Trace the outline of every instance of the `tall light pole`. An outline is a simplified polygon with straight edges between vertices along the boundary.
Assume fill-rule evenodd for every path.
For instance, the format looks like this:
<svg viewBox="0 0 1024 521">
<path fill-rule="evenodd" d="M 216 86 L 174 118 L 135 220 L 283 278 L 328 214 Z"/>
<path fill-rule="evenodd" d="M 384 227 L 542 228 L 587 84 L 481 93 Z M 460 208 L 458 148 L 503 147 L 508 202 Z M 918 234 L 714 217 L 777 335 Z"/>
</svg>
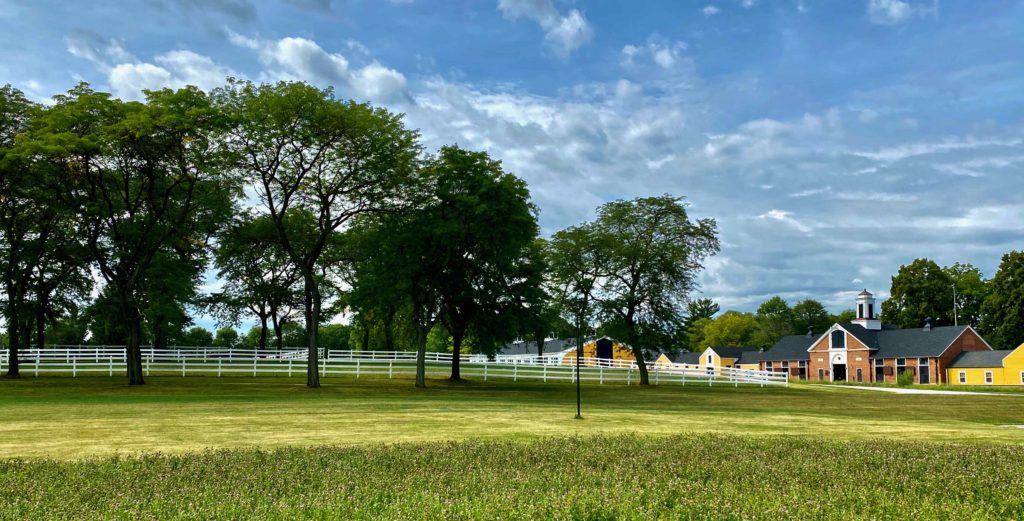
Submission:
<svg viewBox="0 0 1024 521">
<path fill-rule="evenodd" d="M 957 285 L 953 284 L 953 294 L 954 316 L 954 326 L 958 326 L 958 308 L 956 286 Z"/>
<path fill-rule="evenodd" d="M 577 407 L 577 413 L 575 419 L 582 419 L 581 412 L 581 395 L 580 372 L 583 343 L 582 335 L 578 333 L 577 338 L 576 367 L 575 369 L 576 375 L 576 385 Z M 578 332 L 581 334 L 582 326 Z"/>
</svg>

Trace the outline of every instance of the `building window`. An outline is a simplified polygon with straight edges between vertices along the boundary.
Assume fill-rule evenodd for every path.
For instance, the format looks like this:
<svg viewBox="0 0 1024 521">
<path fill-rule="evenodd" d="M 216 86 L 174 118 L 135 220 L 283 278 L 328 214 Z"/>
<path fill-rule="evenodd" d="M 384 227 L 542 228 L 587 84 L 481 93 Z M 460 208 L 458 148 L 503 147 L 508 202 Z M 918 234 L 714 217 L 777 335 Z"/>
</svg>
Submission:
<svg viewBox="0 0 1024 521">
<path fill-rule="evenodd" d="M 846 347 L 845 340 L 845 332 L 841 330 L 836 330 L 831 333 L 831 349 L 842 349 Z"/>
<path fill-rule="evenodd" d="M 966 382 L 966 372 L 964 371 L 959 371 L 958 377 L 959 379 L 959 383 L 961 384 L 965 384 Z M 1021 374 L 1024 375 L 1024 373 Z"/>
<path fill-rule="evenodd" d="M 864 309 L 864 304 L 858 304 L 858 318 L 865 318 Z"/>
<path fill-rule="evenodd" d="M 767 361 L 766 364 L 766 370 L 770 371 L 773 370 L 773 362 L 771 361 Z"/>
<path fill-rule="evenodd" d="M 800 360 L 798 363 L 798 367 L 802 368 L 806 368 L 807 362 L 806 360 Z M 1024 374 L 1024 372 L 1021 373 Z"/>
<path fill-rule="evenodd" d="M 993 373 L 990 371 L 986 371 L 985 374 L 985 383 L 988 384 L 992 384 L 993 382 Z"/>
<path fill-rule="evenodd" d="M 711 354 L 707 355 L 707 364 L 709 365 L 713 365 L 713 355 L 709 355 Z"/>
<path fill-rule="evenodd" d="M 781 366 L 784 371 L 788 370 L 788 361 L 782 361 L 781 364 Z"/>
<path fill-rule="evenodd" d="M 1024 384 L 1024 371 L 1021 371 L 1020 375 L 1021 379 L 1021 384 Z"/>
<path fill-rule="evenodd" d="M 929 358 L 918 358 L 919 384 L 930 384 Z"/>
<path fill-rule="evenodd" d="M 875 382 L 885 382 L 884 360 L 880 358 L 876 358 L 874 361 L 874 368 L 875 366 L 874 376 Z"/>
<path fill-rule="evenodd" d="M 869 303 L 868 306 L 868 319 L 874 319 L 874 314 L 873 303 Z"/>
<path fill-rule="evenodd" d="M 862 374 L 862 369 L 857 367 L 856 372 L 856 380 L 857 382 L 861 382 L 863 381 Z"/>
<path fill-rule="evenodd" d="M 818 370 L 818 380 L 820 381 L 824 381 L 824 369 L 820 368 Z"/>
</svg>

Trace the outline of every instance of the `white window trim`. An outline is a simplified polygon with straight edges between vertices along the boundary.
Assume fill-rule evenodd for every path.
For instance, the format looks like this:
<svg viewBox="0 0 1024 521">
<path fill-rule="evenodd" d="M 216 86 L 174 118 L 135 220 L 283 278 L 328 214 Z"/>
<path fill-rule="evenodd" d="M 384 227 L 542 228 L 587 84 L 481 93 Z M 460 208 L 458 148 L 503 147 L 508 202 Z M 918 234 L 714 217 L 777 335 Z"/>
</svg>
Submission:
<svg viewBox="0 0 1024 521">
<path fill-rule="evenodd" d="M 993 372 L 991 371 L 985 371 L 984 375 L 985 377 L 985 383 L 986 385 L 990 385 L 994 382 L 993 376 Z"/>
<path fill-rule="evenodd" d="M 959 383 L 962 384 L 966 384 L 966 371 L 959 371 L 958 378 Z M 1022 374 L 1022 378 L 1024 378 L 1024 374 Z"/>
<path fill-rule="evenodd" d="M 1020 372 L 1021 384 L 1024 385 L 1024 371 L 1022 371 Z"/>
</svg>

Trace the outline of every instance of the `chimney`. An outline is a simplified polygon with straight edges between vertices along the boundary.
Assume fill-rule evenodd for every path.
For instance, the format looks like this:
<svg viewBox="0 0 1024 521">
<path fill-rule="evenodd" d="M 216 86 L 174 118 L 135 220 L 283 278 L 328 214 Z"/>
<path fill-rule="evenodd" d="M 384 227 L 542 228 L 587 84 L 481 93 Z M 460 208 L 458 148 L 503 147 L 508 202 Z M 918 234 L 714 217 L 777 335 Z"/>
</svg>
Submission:
<svg viewBox="0 0 1024 521">
<path fill-rule="evenodd" d="M 923 329 L 926 331 L 931 331 L 932 329 L 931 321 L 931 317 L 927 317 L 929 318 L 926 318 L 925 324 Z"/>
<path fill-rule="evenodd" d="M 814 334 L 813 332 L 813 328 L 809 328 L 806 335 L 807 338 L 813 338 Z"/>
</svg>

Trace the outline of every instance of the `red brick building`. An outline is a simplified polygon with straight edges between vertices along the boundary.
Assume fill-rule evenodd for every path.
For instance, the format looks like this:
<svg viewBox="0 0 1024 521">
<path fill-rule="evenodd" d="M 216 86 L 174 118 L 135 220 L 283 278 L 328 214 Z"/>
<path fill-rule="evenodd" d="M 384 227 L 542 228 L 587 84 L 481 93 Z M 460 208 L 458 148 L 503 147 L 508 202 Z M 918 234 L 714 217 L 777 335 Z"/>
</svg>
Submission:
<svg viewBox="0 0 1024 521">
<path fill-rule="evenodd" d="M 945 383 L 947 368 L 958 355 L 967 351 L 991 351 L 989 344 L 970 326 L 932 327 L 929 323 L 914 329 L 901 329 L 884 325 L 876 315 L 875 298 L 865 290 L 857 298 L 857 318 L 850 323 L 835 324 L 822 334 L 797 335 L 785 337 L 762 355 L 761 369 L 787 372 L 792 378 L 816 381 L 839 381 L 896 383 L 898 373 L 909 372 L 914 375 L 914 382 L 920 384 Z"/>
</svg>

